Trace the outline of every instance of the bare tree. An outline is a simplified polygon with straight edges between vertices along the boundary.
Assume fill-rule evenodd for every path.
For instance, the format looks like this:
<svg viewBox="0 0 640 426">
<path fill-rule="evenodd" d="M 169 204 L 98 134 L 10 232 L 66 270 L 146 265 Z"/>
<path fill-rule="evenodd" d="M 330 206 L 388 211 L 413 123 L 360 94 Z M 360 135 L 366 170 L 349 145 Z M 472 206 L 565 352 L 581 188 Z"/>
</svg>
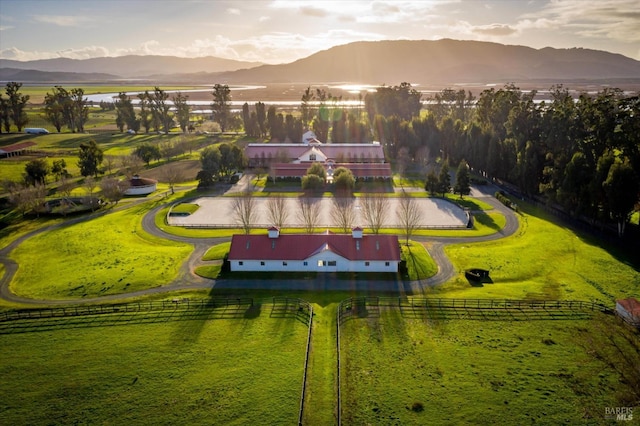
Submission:
<svg viewBox="0 0 640 426">
<path fill-rule="evenodd" d="M 331 212 L 331 217 L 334 225 L 341 229 L 342 233 L 349 233 L 354 225 L 356 214 L 354 207 L 354 199 L 351 197 L 334 197 L 332 200 L 332 204 L 333 208 Z"/>
<path fill-rule="evenodd" d="M 305 232 L 309 233 L 313 233 L 315 227 L 319 225 L 320 208 L 320 204 L 317 198 L 305 197 L 298 198 L 298 202 L 299 208 L 298 215 L 299 219 L 304 223 Z"/>
<path fill-rule="evenodd" d="M 407 246 L 410 237 L 420 224 L 422 217 L 421 212 L 414 198 L 407 193 L 403 191 L 399 200 L 399 204 L 396 211 L 401 227 L 405 233 Z"/>
<path fill-rule="evenodd" d="M 282 228 L 288 218 L 289 213 L 286 207 L 286 198 L 280 194 L 275 196 L 271 197 L 267 200 L 266 205 L 268 216 L 269 221 L 275 226 Z"/>
<path fill-rule="evenodd" d="M 252 225 L 256 222 L 257 216 L 257 204 L 252 192 L 249 190 L 242 193 L 242 195 L 234 198 L 232 204 L 232 214 L 237 224 L 241 226 L 245 234 L 249 235 Z"/>
<path fill-rule="evenodd" d="M 136 155 L 129 155 L 120 157 L 120 163 L 121 169 L 123 173 L 127 178 L 131 178 L 132 176 L 137 175 L 144 169 L 144 163 L 142 159 Z"/>
<path fill-rule="evenodd" d="M 24 217 L 29 211 L 37 214 L 44 210 L 44 205 L 46 198 L 47 191 L 45 185 L 37 184 L 33 186 L 29 185 L 15 184 L 6 187 L 9 189 L 9 200 Z"/>
<path fill-rule="evenodd" d="M 95 206 L 93 202 L 93 193 L 96 188 L 98 184 L 94 178 L 90 176 L 84 179 L 84 186 L 87 190 L 89 193 L 87 200 L 91 207 L 92 212 L 93 211 Z"/>
<path fill-rule="evenodd" d="M 163 169 L 161 174 L 162 180 L 168 184 L 170 188 L 172 194 L 174 194 L 174 188 L 175 184 L 181 182 L 185 180 L 184 175 L 181 169 L 177 166 L 165 166 Z"/>
<path fill-rule="evenodd" d="M 108 200 L 117 204 L 124 196 L 125 191 L 130 187 L 128 181 L 121 181 L 115 178 L 104 178 L 100 183 L 100 187 L 102 191 L 102 195 Z"/>
<path fill-rule="evenodd" d="M 111 175 L 116 165 L 116 159 L 117 157 L 110 155 L 106 155 L 108 156 L 104 156 L 104 159 L 103 164 L 104 164 L 107 175 Z"/>
<path fill-rule="evenodd" d="M 380 229 L 384 226 L 387 219 L 389 208 L 389 199 L 383 195 L 385 194 L 374 193 L 376 194 L 366 194 L 360 197 L 360 203 L 363 216 L 368 225 L 374 234 L 378 234 Z"/>
</svg>

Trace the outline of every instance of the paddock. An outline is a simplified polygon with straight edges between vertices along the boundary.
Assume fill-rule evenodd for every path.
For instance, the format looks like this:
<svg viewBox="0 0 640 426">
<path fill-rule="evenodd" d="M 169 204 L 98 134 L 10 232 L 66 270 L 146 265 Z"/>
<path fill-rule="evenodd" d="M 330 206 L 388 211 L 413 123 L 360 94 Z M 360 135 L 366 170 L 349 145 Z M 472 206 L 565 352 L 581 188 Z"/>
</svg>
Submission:
<svg viewBox="0 0 640 426">
<path fill-rule="evenodd" d="M 234 197 L 201 197 L 191 202 L 199 206 L 198 210 L 187 216 L 170 216 L 168 220 L 169 224 L 175 226 L 215 228 L 225 228 L 237 226 L 233 211 Z M 419 228 L 463 228 L 467 226 L 468 220 L 467 212 L 450 201 L 438 198 L 414 198 L 413 201 L 417 204 L 422 216 Z M 256 214 L 255 228 L 266 227 L 273 225 L 268 219 L 268 212 L 267 203 L 270 197 L 254 197 Z M 335 226 L 331 218 L 331 212 L 333 208 L 332 198 L 325 197 L 313 199 L 320 203 L 318 227 L 330 227 Z M 299 217 L 298 197 L 285 198 L 288 216 L 284 227 L 301 227 L 305 224 Z M 396 213 L 400 199 L 395 197 L 390 197 L 385 223 L 385 227 L 400 228 L 400 222 Z M 356 197 L 354 201 L 354 208 L 356 212 L 354 224 L 366 227 L 360 200 Z"/>
</svg>

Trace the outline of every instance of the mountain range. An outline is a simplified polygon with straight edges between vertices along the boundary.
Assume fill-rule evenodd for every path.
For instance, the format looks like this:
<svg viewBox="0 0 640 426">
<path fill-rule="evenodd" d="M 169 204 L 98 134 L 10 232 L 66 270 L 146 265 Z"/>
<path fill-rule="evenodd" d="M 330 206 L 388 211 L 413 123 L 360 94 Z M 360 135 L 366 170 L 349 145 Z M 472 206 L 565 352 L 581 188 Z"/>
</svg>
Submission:
<svg viewBox="0 0 640 426">
<path fill-rule="evenodd" d="M 548 47 L 540 49 L 486 42 L 443 39 L 437 41 L 411 40 L 356 42 L 330 48 L 288 64 L 268 65 L 210 57 L 202 58 L 184 58 L 160 56 L 135 56 L 111 57 L 77 60 L 63 58 L 25 62 L 0 60 L 0 68 L 12 68 L 12 79 L 18 81 L 32 81 L 46 78 L 45 74 L 29 74 L 32 78 L 21 79 L 19 70 L 32 70 L 48 73 L 76 73 L 75 78 L 87 81 L 91 79 L 80 74 L 99 73 L 93 76 L 98 82 L 107 79 L 140 79 L 161 83 L 208 83 L 215 82 L 233 84 L 348 82 L 364 84 L 397 84 L 404 81 L 421 84 L 494 83 L 505 82 L 548 81 L 555 82 L 585 80 L 601 81 L 628 80 L 640 83 L 640 61 L 610 52 L 580 48 L 560 49 Z M 6 80 L 7 70 L 0 70 L 0 79 Z"/>
</svg>

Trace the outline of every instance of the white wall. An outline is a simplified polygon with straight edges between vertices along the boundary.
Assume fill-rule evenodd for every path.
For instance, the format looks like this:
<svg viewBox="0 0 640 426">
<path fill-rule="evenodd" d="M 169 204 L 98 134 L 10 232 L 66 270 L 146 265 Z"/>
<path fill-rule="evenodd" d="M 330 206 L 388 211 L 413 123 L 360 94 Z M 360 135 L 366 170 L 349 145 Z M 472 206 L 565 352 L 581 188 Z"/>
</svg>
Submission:
<svg viewBox="0 0 640 426">
<path fill-rule="evenodd" d="M 231 271 L 262 271 L 269 272 L 273 271 L 282 272 L 300 272 L 304 271 L 317 272 L 390 272 L 394 273 L 398 271 L 398 263 L 394 261 L 389 261 L 389 266 L 385 266 L 385 261 L 370 261 L 367 267 L 364 261 L 350 261 L 330 251 L 324 251 L 303 261 L 286 261 L 287 265 L 283 265 L 283 260 L 266 260 L 262 266 L 260 260 L 245 260 L 241 261 L 231 260 Z M 330 266 L 327 264 L 319 265 L 319 262 L 329 262 L 335 260 L 336 266 Z"/>
</svg>

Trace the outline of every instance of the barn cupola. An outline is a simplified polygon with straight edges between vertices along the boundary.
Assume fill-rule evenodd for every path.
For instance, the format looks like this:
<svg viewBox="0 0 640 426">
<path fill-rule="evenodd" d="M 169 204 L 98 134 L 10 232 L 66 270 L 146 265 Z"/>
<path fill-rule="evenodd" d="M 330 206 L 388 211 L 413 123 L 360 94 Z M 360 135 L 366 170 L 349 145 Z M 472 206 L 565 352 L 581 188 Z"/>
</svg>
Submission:
<svg viewBox="0 0 640 426">
<path fill-rule="evenodd" d="M 352 237 L 355 239 L 362 239 L 363 235 L 363 228 L 359 227 L 356 227 L 352 228 Z"/>
<path fill-rule="evenodd" d="M 268 228 L 268 238 L 275 239 L 279 238 L 279 228 L 275 226 L 272 226 Z"/>
</svg>

